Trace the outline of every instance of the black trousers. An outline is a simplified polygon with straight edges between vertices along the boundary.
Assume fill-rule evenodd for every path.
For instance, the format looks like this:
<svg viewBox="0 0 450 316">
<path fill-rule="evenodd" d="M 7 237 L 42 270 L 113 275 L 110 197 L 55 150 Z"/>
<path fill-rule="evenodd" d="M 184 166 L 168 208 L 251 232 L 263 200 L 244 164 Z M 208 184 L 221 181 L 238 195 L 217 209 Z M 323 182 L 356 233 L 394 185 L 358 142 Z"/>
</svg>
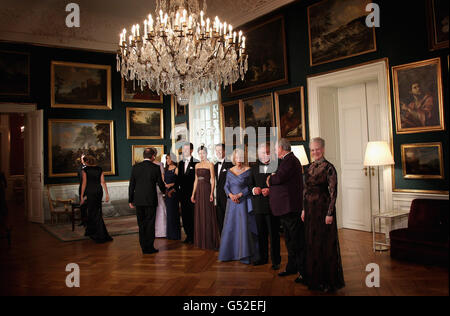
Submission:
<svg viewBox="0 0 450 316">
<path fill-rule="evenodd" d="M 284 229 L 286 247 L 288 251 L 288 262 L 286 268 L 287 272 L 304 274 L 305 256 L 305 230 L 303 221 L 301 219 L 300 212 L 291 212 L 291 213 L 284 215 L 280 217 L 280 222 Z"/>
<path fill-rule="evenodd" d="M 227 199 L 225 196 L 221 196 L 217 198 L 216 214 L 219 230 L 220 235 L 221 235 L 223 228 L 224 221 L 226 210 L 227 203 Z M 219 190 L 219 188 L 216 189 Z"/>
<path fill-rule="evenodd" d="M 258 232 L 258 236 L 260 259 L 264 262 L 268 262 L 269 237 L 270 239 L 270 251 L 271 261 L 273 265 L 277 265 L 281 263 L 280 246 L 280 234 L 279 230 L 280 226 L 280 219 L 276 217 L 271 214 L 257 214 L 256 212 L 255 216 L 257 225 Z"/>
<path fill-rule="evenodd" d="M 156 207 L 152 206 L 136 206 L 136 212 L 139 229 L 139 241 L 143 252 L 147 252 L 154 249 L 155 231 Z"/>
<path fill-rule="evenodd" d="M 193 242 L 194 240 L 194 212 L 195 206 L 191 201 L 191 196 L 187 197 L 188 196 L 181 196 L 180 200 L 181 204 L 183 228 L 187 237 L 187 240 Z"/>
</svg>

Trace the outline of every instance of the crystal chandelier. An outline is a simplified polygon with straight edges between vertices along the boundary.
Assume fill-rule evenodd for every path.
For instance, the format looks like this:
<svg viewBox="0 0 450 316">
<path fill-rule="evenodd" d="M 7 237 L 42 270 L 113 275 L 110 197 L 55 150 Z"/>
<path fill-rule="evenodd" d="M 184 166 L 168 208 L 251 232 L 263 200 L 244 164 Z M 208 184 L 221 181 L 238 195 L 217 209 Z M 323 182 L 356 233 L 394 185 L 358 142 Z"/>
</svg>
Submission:
<svg viewBox="0 0 450 316">
<path fill-rule="evenodd" d="M 117 69 L 125 80 L 136 80 L 141 89 L 147 85 L 151 90 L 168 95 L 175 95 L 180 105 L 186 105 L 193 94 L 207 92 L 235 83 L 239 78 L 243 80 L 248 68 L 248 57 L 246 53 L 246 40 L 242 33 L 234 31 L 232 26 L 220 21 L 218 17 L 213 21 L 205 17 L 206 4 L 205 0 L 200 11 L 200 0 L 156 0 L 156 16 L 149 15 L 143 22 L 143 28 L 138 24 L 132 26 L 129 36 L 125 28 L 120 35 L 120 42 L 117 57 Z"/>
</svg>

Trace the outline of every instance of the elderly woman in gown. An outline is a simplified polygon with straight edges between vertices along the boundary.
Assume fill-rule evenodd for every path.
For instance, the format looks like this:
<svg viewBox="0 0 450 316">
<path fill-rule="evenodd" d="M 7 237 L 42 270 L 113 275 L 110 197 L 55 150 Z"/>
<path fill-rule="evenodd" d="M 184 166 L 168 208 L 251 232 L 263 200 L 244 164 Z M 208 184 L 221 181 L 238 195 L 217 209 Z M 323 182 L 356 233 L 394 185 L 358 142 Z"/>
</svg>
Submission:
<svg viewBox="0 0 450 316">
<path fill-rule="evenodd" d="M 219 253 L 219 261 L 239 261 L 245 264 L 251 264 L 258 261 L 257 234 L 256 220 L 253 210 L 249 186 L 251 170 L 245 163 L 243 150 L 237 149 L 233 152 L 233 157 L 232 161 L 235 166 L 227 172 L 227 177 L 224 189 L 228 198 L 223 228 Z"/>
<path fill-rule="evenodd" d="M 315 161 L 305 170 L 304 203 L 304 210 L 302 213 L 302 219 L 305 223 L 306 240 L 306 284 L 310 290 L 317 290 L 325 292 L 334 292 L 345 286 L 340 251 L 336 218 L 337 180 L 337 175 L 335 167 L 324 158 L 325 146 L 325 141 L 320 138 L 316 138 L 311 141 L 310 147 L 311 153 L 311 158 Z"/>
</svg>

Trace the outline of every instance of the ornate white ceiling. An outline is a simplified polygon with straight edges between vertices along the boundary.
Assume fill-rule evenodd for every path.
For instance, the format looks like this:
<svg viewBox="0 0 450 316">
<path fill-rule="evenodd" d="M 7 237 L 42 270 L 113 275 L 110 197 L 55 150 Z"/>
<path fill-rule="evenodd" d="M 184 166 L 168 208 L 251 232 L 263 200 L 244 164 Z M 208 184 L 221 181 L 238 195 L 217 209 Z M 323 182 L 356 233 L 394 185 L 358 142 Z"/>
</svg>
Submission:
<svg viewBox="0 0 450 316">
<path fill-rule="evenodd" d="M 155 0 L 74 0 L 70 1 L 52 0 L 0 0 L 0 40 L 23 42 L 38 44 L 108 51 L 116 51 L 119 35 L 122 29 L 143 20 L 150 13 L 154 13 L 155 7 Z M 207 16 L 213 18 L 217 16 L 235 26 L 241 25 L 295 0 L 207 0 Z M 65 5 L 71 2 L 77 3 L 80 8 L 81 28 L 68 28 L 65 24 L 65 19 L 68 14 L 65 10 Z"/>
</svg>

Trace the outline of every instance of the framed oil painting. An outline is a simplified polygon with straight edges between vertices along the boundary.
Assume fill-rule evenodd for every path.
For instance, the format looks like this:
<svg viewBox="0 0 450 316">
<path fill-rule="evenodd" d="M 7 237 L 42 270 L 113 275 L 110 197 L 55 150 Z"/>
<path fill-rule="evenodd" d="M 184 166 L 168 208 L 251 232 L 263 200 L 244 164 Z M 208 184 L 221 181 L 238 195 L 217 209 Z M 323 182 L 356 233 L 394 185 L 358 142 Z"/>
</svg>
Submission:
<svg viewBox="0 0 450 316">
<path fill-rule="evenodd" d="M 150 90 L 148 86 L 144 86 L 142 90 L 141 87 L 136 80 L 134 81 L 127 81 L 122 77 L 121 93 L 122 97 L 122 102 L 133 103 L 154 103 L 163 104 L 163 94 L 159 95 L 155 92 Z"/>
<path fill-rule="evenodd" d="M 437 58 L 428 60 L 399 66 L 392 67 L 396 118 L 396 126 L 398 134 L 416 133 L 445 130 L 441 68 L 440 58 Z"/>
<path fill-rule="evenodd" d="M 113 121 L 87 120 L 49 119 L 48 125 L 49 177 L 76 177 L 79 166 L 78 159 L 83 153 L 93 156 L 97 161 L 97 165 L 101 167 L 106 175 L 115 175 L 114 142 L 114 126 Z"/>
<path fill-rule="evenodd" d="M 267 128 L 275 127 L 275 124 L 273 108 L 273 97 L 272 93 L 267 95 L 259 96 L 246 99 L 243 100 L 244 124 L 243 128 L 252 127 L 256 128 L 256 132 L 258 132 L 258 128 L 262 127 Z"/>
<path fill-rule="evenodd" d="M 309 44 L 310 52 L 310 65 L 314 66 L 376 51 L 377 50 L 375 28 L 368 28 L 365 21 L 368 14 L 365 9 L 367 4 L 372 1 L 366 0 L 325 0 L 308 7 Z"/>
<path fill-rule="evenodd" d="M 227 128 L 233 128 L 233 129 L 237 128 L 242 127 L 242 118 L 243 114 L 241 110 L 241 104 L 239 100 L 223 103 L 221 107 L 221 122 L 222 138 L 225 143 L 226 139 L 225 130 Z"/>
<path fill-rule="evenodd" d="M 306 141 L 305 113 L 304 98 L 304 88 L 302 87 L 295 88 L 281 91 L 275 93 L 275 99 L 277 120 L 278 134 L 279 138 L 285 138 L 291 141 Z"/>
<path fill-rule="evenodd" d="M 127 126 L 127 139 L 164 139 L 163 109 L 141 108 L 126 108 Z"/>
<path fill-rule="evenodd" d="M 30 57 L 28 53 L 5 51 L 0 51 L 0 96 L 30 96 Z"/>
<path fill-rule="evenodd" d="M 160 162 L 162 161 L 162 158 L 164 154 L 164 146 L 162 145 L 133 145 L 132 148 L 132 163 L 133 167 L 136 164 L 144 161 L 143 154 L 146 148 L 153 148 L 157 150 L 157 154 L 156 159 L 155 161 Z"/>
<path fill-rule="evenodd" d="M 449 46 L 449 0 L 427 0 L 428 8 L 428 21 L 429 37 L 430 49 L 433 50 L 448 48 Z"/>
<path fill-rule="evenodd" d="M 422 144 L 409 144 L 401 146 L 403 175 L 405 179 L 444 179 L 443 155 L 441 143 L 426 143 Z"/>
<path fill-rule="evenodd" d="M 111 66 L 52 61 L 51 64 L 51 108 L 69 108 L 107 110 L 112 110 L 111 85 Z"/>
<path fill-rule="evenodd" d="M 231 94 L 236 95 L 250 92 L 281 85 L 288 83 L 288 73 L 286 47 L 285 24 L 284 16 L 278 16 L 263 23 L 248 29 L 244 29 L 247 39 L 248 69 L 244 81 L 239 80 L 231 86 Z"/>
</svg>

